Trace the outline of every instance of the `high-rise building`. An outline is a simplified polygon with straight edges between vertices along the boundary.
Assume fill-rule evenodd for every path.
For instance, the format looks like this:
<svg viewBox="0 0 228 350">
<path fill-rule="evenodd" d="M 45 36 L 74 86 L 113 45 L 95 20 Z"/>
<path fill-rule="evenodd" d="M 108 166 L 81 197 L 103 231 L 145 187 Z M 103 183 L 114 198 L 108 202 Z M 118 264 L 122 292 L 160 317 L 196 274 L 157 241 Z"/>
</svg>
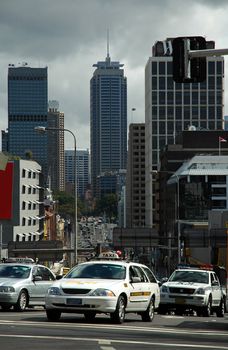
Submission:
<svg viewBox="0 0 228 350">
<path fill-rule="evenodd" d="M 145 227 L 145 124 L 141 123 L 137 124 L 135 123 L 130 125 L 129 129 L 128 146 L 127 173 L 126 184 L 126 224 L 128 228 L 139 227 Z"/>
<path fill-rule="evenodd" d="M 64 131 L 53 130 L 49 130 L 48 133 L 48 176 L 51 181 L 51 190 L 65 191 L 65 174 L 64 151 Z M 48 127 L 51 128 L 63 130 L 64 128 L 64 113 L 59 112 L 59 105 L 58 101 L 51 100 L 53 101 L 49 101 L 48 122 Z"/>
<path fill-rule="evenodd" d="M 172 74 L 172 39 L 168 39 L 163 42 L 157 41 L 153 47 L 153 55 L 148 60 L 145 70 L 145 137 L 146 151 L 145 155 L 146 165 L 146 226 L 153 226 L 154 198 L 155 191 L 153 187 L 152 176 L 152 170 L 157 170 L 159 160 L 160 150 L 167 144 L 175 144 L 176 136 L 178 133 L 191 127 L 201 130 L 203 129 L 214 130 L 223 128 L 223 109 L 224 73 L 224 58 L 220 56 L 207 58 L 207 74 L 206 81 L 199 83 L 175 83 Z M 213 49 L 215 45 L 213 41 L 206 41 L 207 48 Z"/>
<path fill-rule="evenodd" d="M 37 133 L 35 132 L 34 128 L 41 125 L 47 128 L 48 97 L 47 67 L 43 68 L 32 68 L 27 66 L 27 63 L 24 63 L 20 66 L 16 67 L 13 65 L 9 65 L 8 72 L 8 152 L 15 155 L 25 158 L 35 159 L 38 163 L 42 165 L 42 171 L 45 179 L 48 171 L 47 162 L 47 149 L 48 145 L 47 140 L 47 133 L 42 137 Z"/>
<path fill-rule="evenodd" d="M 88 189 L 89 179 L 89 151 L 88 149 L 86 150 L 76 150 L 76 156 L 77 188 L 77 194 L 82 198 L 86 197 L 85 196 L 86 190 Z M 70 188 L 68 187 L 70 183 L 73 191 L 74 181 L 74 159 L 75 155 L 74 150 L 65 150 L 65 177 L 66 187 Z"/>
<path fill-rule="evenodd" d="M 107 171 L 117 171 L 121 169 L 126 169 L 127 149 L 127 80 L 124 74 L 123 65 L 118 62 L 111 61 L 108 51 L 105 61 L 101 61 L 93 65 L 96 69 L 90 82 L 90 127 L 91 131 L 90 135 L 91 159 L 91 181 L 93 194 L 95 198 L 98 192 L 97 185 L 97 177 Z"/>
</svg>

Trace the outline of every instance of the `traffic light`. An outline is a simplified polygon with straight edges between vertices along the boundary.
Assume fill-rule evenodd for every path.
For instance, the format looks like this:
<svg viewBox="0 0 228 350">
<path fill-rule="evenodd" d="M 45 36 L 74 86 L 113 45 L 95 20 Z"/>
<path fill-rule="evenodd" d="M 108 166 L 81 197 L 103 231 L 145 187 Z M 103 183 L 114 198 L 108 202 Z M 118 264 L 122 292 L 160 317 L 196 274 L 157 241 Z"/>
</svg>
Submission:
<svg viewBox="0 0 228 350">
<path fill-rule="evenodd" d="M 188 53 L 189 50 L 199 50 L 206 49 L 206 39 L 200 36 L 194 37 L 179 37 L 174 39 L 172 43 L 173 53 L 173 78 L 175 82 L 180 83 L 184 83 L 203 82 L 206 78 L 206 57 L 189 58 Z"/>
</svg>

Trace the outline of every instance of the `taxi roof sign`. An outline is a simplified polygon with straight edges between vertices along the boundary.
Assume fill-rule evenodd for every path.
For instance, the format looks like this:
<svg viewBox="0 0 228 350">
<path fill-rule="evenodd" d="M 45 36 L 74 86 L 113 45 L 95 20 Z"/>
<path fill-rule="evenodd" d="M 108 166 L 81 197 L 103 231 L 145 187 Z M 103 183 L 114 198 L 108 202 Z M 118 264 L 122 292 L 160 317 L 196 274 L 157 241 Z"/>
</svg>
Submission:
<svg viewBox="0 0 228 350">
<path fill-rule="evenodd" d="M 100 259 L 119 259 L 119 255 L 118 254 L 114 252 L 107 251 L 105 252 L 101 252 L 98 257 Z"/>
</svg>

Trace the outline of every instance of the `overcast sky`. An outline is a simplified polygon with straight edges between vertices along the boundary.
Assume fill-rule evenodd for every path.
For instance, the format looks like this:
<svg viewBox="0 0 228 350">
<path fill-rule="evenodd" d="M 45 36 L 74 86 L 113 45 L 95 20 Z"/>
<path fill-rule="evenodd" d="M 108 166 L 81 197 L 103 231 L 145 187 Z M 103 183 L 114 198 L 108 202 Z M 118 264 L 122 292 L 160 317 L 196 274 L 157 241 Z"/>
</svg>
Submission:
<svg viewBox="0 0 228 350">
<path fill-rule="evenodd" d="M 152 45 L 158 40 L 163 40 L 169 37 L 200 35 L 216 42 L 216 48 L 228 48 L 227 24 L 228 0 L 63 0 L 0 0 L 0 130 L 8 128 L 7 113 L 7 72 L 9 63 L 17 65 L 22 62 L 27 62 L 30 67 L 43 67 L 48 66 L 48 100 L 59 100 L 60 109 L 65 115 L 65 128 L 70 128 L 76 135 L 78 149 L 89 148 L 90 144 L 89 138 L 90 133 L 89 122 L 90 104 L 89 85 L 94 69 L 93 64 L 105 59 L 107 51 L 107 32 L 109 28 L 110 50 L 111 59 L 124 64 L 124 69 L 128 84 L 128 122 L 145 122 L 144 103 L 144 71 L 146 63 L 151 54 Z M 65 133 L 66 148 L 73 148 L 73 140 Z M 228 56 L 225 60 L 225 73 L 228 69 Z M 227 101 L 225 96 L 225 114 L 228 114 Z M 226 90 L 228 81 L 225 82 Z M 135 111 L 131 113 L 133 106 Z"/>
</svg>

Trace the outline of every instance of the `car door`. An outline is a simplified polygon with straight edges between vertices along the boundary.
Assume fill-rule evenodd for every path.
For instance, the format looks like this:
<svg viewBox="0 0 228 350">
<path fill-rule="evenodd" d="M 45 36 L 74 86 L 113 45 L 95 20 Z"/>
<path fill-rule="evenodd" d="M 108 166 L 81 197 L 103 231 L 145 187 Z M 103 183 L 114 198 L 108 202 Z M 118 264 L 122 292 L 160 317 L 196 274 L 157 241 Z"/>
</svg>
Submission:
<svg viewBox="0 0 228 350">
<path fill-rule="evenodd" d="M 135 265 L 131 265 L 129 269 L 130 287 L 129 296 L 129 300 L 128 309 L 133 310 L 131 311 L 138 310 L 144 310 L 147 308 L 149 296 L 150 294 L 149 286 L 149 282 L 144 272 L 139 266 Z"/>
<path fill-rule="evenodd" d="M 30 304 L 37 305 L 42 305 L 44 304 L 44 300 L 45 294 L 46 294 L 48 289 L 53 283 L 55 279 L 54 275 L 52 274 L 50 270 L 45 267 L 41 266 L 34 266 L 33 271 L 33 286 L 32 293 L 30 296 Z"/>
<path fill-rule="evenodd" d="M 219 306 L 221 299 L 221 289 L 219 281 L 215 273 L 211 273 L 211 284 L 212 292 L 213 306 L 217 305 L 218 306 Z"/>
</svg>

